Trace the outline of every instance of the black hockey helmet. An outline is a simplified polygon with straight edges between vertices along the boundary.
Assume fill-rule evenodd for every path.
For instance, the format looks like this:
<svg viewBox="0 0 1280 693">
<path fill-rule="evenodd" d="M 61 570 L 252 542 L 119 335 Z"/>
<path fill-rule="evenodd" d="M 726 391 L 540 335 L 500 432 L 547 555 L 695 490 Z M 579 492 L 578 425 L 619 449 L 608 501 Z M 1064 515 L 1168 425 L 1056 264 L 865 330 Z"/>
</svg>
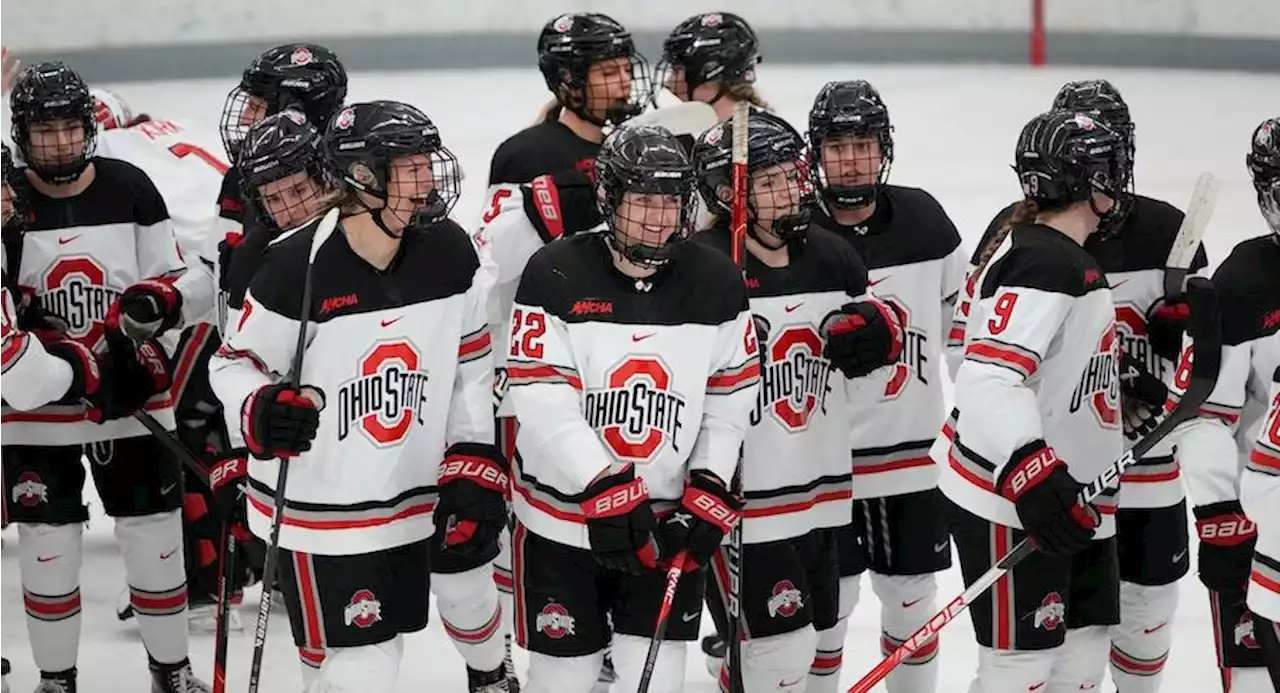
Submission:
<svg viewBox="0 0 1280 693">
<path fill-rule="evenodd" d="M 1128 151 L 1126 179 L 1132 179 L 1133 167 L 1136 150 L 1134 125 L 1127 105 L 1117 88 L 1105 79 L 1088 80 L 1068 82 L 1059 90 L 1051 107 L 1056 110 L 1067 110 L 1087 113 L 1094 118 L 1104 121 L 1125 140 Z M 1104 234 L 1113 234 L 1122 225 L 1133 205 L 1133 195 L 1126 190 L 1116 201 L 1116 210 L 1108 214 L 1106 222 L 1099 230 Z"/>
<path fill-rule="evenodd" d="M 446 220 L 460 194 L 461 172 L 457 158 L 443 145 L 437 128 L 428 116 L 414 106 L 399 102 L 383 100 L 356 104 L 342 109 L 329 123 L 324 136 L 324 147 L 332 176 L 349 192 L 360 192 L 388 204 L 389 188 L 393 180 L 393 169 L 398 169 L 415 178 L 399 183 L 420 186 L 412 198 L 414 208 L 408 217 L 397 217 L 407 226 L 428 226 Z M 430 171 L 426 173 L 395 166 L 396 159 L 424 154 L 430 161 Z M 384 226 L 381 214 L 371 207 L 374 221 L 390 235 L 399 237 Z"/>
<path fill-rule="evenodd" d="M 255 58 L 243 74 L 239 84 L 228 93 L 221 118 L 220 131 L 228 157 L 234 162 L 237 156 L 237 150 L 250 126 L 263 117 L 291 108 L 302 111 L 311 123 L 322 129 L 346 99 L 348 80 L 346 69 L 332 50 L 315 44 L 292 43 L 271 48 Z"/>
<path fill-rule="evenodd" d="M 757 35 L 750 25 L 740 16 L 726 12 L 709 12 L 690 17 L 676 26 L 664 41 L 663 52 L 656 69 L 659 84 L 680 95 L 673 86 L 684 87 L 684 99 L 692 98 L 693 91 L 701 84 L 715 82 L 719 88 L 715 101 L 735 86 L 755 83 L 755 67 L 761 60 Z M 682 84 L 672 84 L 671 80 L 678 78 L 682 72 Z"/>
<path fill-rule="evenodd" d="M 887 182 L 894 155 L 893 129 L 887 107 L 877 89 L 865 80 L 830 81 L 819 90 L 810 111 L 808 136 L 810 144 L 814 178 L 825 201 L 832 206 L 848 209 L 863 207 L 875 201 L 881 187 Z M 827 166 L 836 166 L 844 162 L 855 162 L 855 171 L 870 169 L 871 162 L 868 156 L 858 156 L 859 148 L 851 142 L 846 146 L 833 146 L 831 154 L 824 159 L 824 146 L 829 139 L 845 136 L 875 138 L 879 145 L 878 173 L 874 182 L 858 184 L 843 184 L 841 171 L 827 171 Z"/>
<path fill-rule="evenodd" d="M 621 126 L 606 138 L 595 160 L 595 182 L 598 206 L 601 216 L 609 226 L 608 241 L 619 254 L 634 264 L 651 267 L 660 266 L 670 259 L 679 245 L 691 236 L 696 216 L 695 171 L 686 149 L 669 129 L 657 125 Z M 642 202 L 624 205 L 628 193 L 677 198 L 674 207 L 664 201 L 653 206 Z"/>
<path fill-rule="evenodd" d="M 62 62 L 44 62 L 29 66 L 20 76 L 10 95 L 10 106 L 12 117 L 11 135 L 27 166 L 43 180 L 56 184 L 68 183 L 76 180 L 89 165 L 96 141 L 97 131 L 90 91 L 79 74 Z M 71 121 L 73 131 L 78 125 L 83 133 L 82 142 L 62 144 L 46 143 L 35 144 L 32 140 L 32 126 L 39 124 L 48 124 L 57 121 Z M 57 136 L 49 133 L 40 139 L 53 139 Z"/>
<path fill-rule="evenodd" d="M 747 148 L 747 169 L 749 177 L 765 169 L 793 164 L 796 170 L 782 170 L 780 180 L 770 186 L 769 199 L 762 199 L 761 192 L 748 182 L 748 233 L 763 244 L 772 247 L 777 244 L 762 239 L 758 230 L 763 230 L 786 242 L 803 238 L 809 224 L 814 201 L 813 186 L 809 177 L 810 170 L 804 139 L 787 121 L 767 111 L 752 109 L 748 117 Z M 729 216 L 732 211 L 732 201 L 726 198 L 733 188 L 732 155 L 733 121 L 726 121 L 709 129 L 694 144 L 693 157 L 697 173 L 699 191 L 708 209 L 718 216 Z"/>
<path fill-rule="evenodd" d="M 1245 158 L 1258 199 L 1259 208 L 1273 232 L 1280 235 L 1280 117 L 1273 117 L 1262 122 L 1255 130 L 1252 136 L 1251 152 Z"/>
<path fill-rule="evenodd" d="M 304 223 L 321 211 L 323 201 L 332 186 L 320 132 L 300 110 L 287 109 L 255 123 L 247 132 L 236 166 L 240 174 L 241 194 L 262 217 L 268 228 L 290 229 Z M 301 173 L 306 174 L 306 178 L 275 185 L 270 185 Z"/>
<path fill-rule="evenodd" d="M 647 61 L 636 49 L 630 32 L 614 19 L 600 13 L 577 13 L 557 16 L 543 27 L 537 42 L 538 65 L 547 86 L 563 107 L 587 121 L 600 126 L 607 124 L 617 125 L 639 114 L 651 96 L 651 85 Z M 613 70 L 605 69 L 594 85 L 589 82 L 592 66 L 617 59 L 626 59 L 627 65 Z M 593 96 L 591 86 L 608 93 Z"/>
<path fill-rule="evenodd" d="M 1105 213 L 1094 207 L 1092 193 L 1098 192 L 1118 201 L 1129 189 L 1128 147 L 1125 138 L 1106 123 L 1086 113 L 1066 110 L 1054 110 L 1036 116 L 1022 129 L 1017 144 L 1014 167 L 1025 197 L 1036 202 L 1042 211 L 1061 209 L 1074 203 L 1086 201 L 1104 222 L 1116 211 L 1117 204 Z"/>
</svg>

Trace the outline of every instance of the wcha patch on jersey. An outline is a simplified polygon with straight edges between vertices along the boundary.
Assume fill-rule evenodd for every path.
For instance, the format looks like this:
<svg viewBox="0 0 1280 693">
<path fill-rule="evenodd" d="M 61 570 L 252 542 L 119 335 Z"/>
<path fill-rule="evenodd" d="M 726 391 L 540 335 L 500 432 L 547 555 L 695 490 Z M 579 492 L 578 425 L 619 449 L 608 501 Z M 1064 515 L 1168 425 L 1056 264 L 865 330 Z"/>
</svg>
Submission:
<svg viewBox="0 0 1280 693">
<path fill-rule="evenodd" d="M 665 444 L 669 444 L 673 452 L 680 452 L 676 444 L 678 433 L 683 427 L 683 415 L 687 399 L 672 389 L 672 371 L 659 356 L 649 355 L 628 357 L 605 372 L 606 387 L 588 390 L 584 398 L 583 413 L 589 425 L 600 433 L 603 441 L 622 461 L 650 461 Z"/>
<path fill-rule="evenodd" d="M 1119 357 L 1119 341 L 1114 323 L 1111 324 L 1100 339 L 1096 352 L 1090 359 L 1072 396 L 1069 411 L 1074 413 L 1087 403 L 1098 422 L 1104 428 L 1118 428 L 1120 424 L 1120 382 L 1118 377 Z"/>
<path fill-rule="evenodd" d="M 421 369 L 422 354 L 412 342 L 403 337 L 392 340 L 379 342 L 359 360 L 357 377 L 343 383 L 338 394 L 338 441 L 346 440 L 352 429 L 359 429 L 371 443 L 380 448 L 398 445 L 408 433 L 414 423 L 423 424 L 422 412 L 427 402 L 427 387 L 430 377 L 428 372 Z"/>
</svg>

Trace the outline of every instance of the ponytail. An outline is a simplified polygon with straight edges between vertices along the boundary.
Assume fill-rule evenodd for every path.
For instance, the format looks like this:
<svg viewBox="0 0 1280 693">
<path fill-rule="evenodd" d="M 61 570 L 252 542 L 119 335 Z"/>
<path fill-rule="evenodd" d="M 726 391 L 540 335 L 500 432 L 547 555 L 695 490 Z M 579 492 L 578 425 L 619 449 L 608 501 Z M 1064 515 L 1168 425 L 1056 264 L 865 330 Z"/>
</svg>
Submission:
<svg viewBox="0 0 1280 693">
<path fill-rule="evenodd" d="M 769 112 L 773 111 L 771 105 L 761 96 L 753 83 L 747 82 L 742 82 L 731 87 L 726 90 L 726 94 L 738 101 L 744 101 L 758 108 Z"/>
<path fill-rule="evenodd" d="M 538 125 L 558 120 L 562 112 L 563 106 L 557 98 L 553 97 L 545 103 L 540 108 L 536 119 L 533 125 Z"/>
<path fill-rule="evenodd" d="M 1034 199 L 1023 199 L 1014 206 L 1010 214 L 1002 224 L 981 249 L 976 266 L 970 276 L 977 278 L 986 268 L 998 247 L 1004 242 L 1014 225 L 1033 221 L 1040 212 L 1039 204 Z"/>
</svg>

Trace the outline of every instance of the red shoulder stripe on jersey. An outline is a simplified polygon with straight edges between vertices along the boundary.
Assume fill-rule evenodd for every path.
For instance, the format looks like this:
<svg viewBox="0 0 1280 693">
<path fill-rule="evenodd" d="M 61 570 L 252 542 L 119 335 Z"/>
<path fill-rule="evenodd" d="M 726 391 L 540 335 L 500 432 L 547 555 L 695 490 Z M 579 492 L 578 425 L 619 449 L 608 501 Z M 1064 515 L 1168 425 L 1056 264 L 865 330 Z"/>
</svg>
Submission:
<svg viewBox="0 0 1280 693">
<path fill-rule="evenodd" d="M 460 343 L 458 355 L 460 364 L 488 355 L 491 351 L 492 342 L 490 333 L 487 326 L 468 335 L 463 336 Z"/>
<path fill-rule="evenodd" d="M 12 364 L 17 362 L 26 351 L 29 341 L 30 335 L 24 332 L 18 332 L 10 338 L 5 340 L 2 352 L 0 352 L 0 369 L 7 371 Z"/>
<path fill-rule="evenodd" d="M 988 339 L 976 339 L 965 348 L 965 358 L 978 362 L 1005 367 L 1026 378 L 1030 377 L 1036 370 L 1040 361 L 1039 356 L 1031 351 L 1015 345 Z"/>
<path fill-rule="evenodd" d="M 735 368 L 720 370 L 710 376 L 707 381 L 707 394 L 727 395 L 757 383 L 760 376 L 760 368 L 758 359 L 752 357 L 749 361 Z"/>
<path fill-rule="evenodd" d="M 1253 471 L 1274 476 L 1280 476 L 1280 453 L 1270 450 L 1260 445 L 1250 452 L 1247 468 Z"/>
<path fill-rule="evenodd" d="M 508 382 L 509 387 L 539 383 L 560 383 L 567 384 L 578 390 L 582 390 L 583 386 L 580 378 L 576 370 L 566 369 L 545 364 L 531 363 L 523 366 L 509 365 L 507 370 Z"/>
</svg>

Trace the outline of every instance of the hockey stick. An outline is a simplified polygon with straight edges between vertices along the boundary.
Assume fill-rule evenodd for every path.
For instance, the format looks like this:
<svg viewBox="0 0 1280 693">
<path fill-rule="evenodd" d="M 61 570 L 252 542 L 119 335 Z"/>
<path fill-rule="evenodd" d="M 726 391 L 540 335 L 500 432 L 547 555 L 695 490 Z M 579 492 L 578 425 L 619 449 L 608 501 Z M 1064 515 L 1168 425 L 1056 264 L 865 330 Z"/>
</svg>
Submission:
<svg viewBox="0 0 1280 693">
<path fill-rule="evenodd" d="M 748 217 L 747 211 L 749 102 L 740 101 L 733 106 L 732 125 L 731 161 L 733 177 L 733 205 L 731 215 L 731 251 L 733 259 L 746 281 L 746 251 L 745 246 Z M 727 584 L 723 595 L 727 614 L 727 631 L 724 635 L 729 677 L 729 693 L 742 693 L 743 687 L 741 668 L 740 622 L 741 614 L 740 594 L 743 547 L 743 524 L 746 518 L 745 512 L 731 530 L 726 559 Z M 742 496 L 742 476 L 744 455 L 740 449 L 739 464 L 731 483 L 735 496 Z M 758 349 L 763 349 L 764 345 L 758 344 Z"/>
<path fill-rule="evenodd" d="M 248 687 L 248 693 L 256 693 L 258 689 L 272 600 L 271 595 L 276 576 L 280 533 L 285 505 L 285 488 L 290 464 L 283 459 L 279 459 L 271 530 L 264 561 L 262 594 L 255 630 L 254 648 Z M 335 230 L 339 219 L 339 208 L 333 208 L 323 218 L 317 226 L 311 241 L 307 271 L 304 280 L 299 327 L 293 360 L 288 377 L 288 384 L 295 389 L 300 386 L 301 371 L 306 347 L 306 336 L 310 313 L 314 276 L 314 265 L 318 252 Z"/>
<path fill-rule="evenodd" d="M 666 585 L 655 626 L 653 636 L 650 642 L 638 686 L 637 693 L 647 693 L 667 626 L 680 579 L 683 573 L 687 557 L 687 553 L 681 552 L 675 556 L 667 572 Z"/>
<path fill-rule="evenodd" d="M 1217 179 L 1211 173 L 1205 172 L 1199 176 L 1182 222 L 1171 246 L 1165 265 L 1163 293 L 1166 298 L 1172 298 L 1180 293 L 1195 257 L 1215 206 L 1219 187 Z"/>
<path fill-rule="evenodd" d="M 1220 366 L 1222 334 L 1218 302 L 1212 283 L 1203 277 L 1191 277 L 1187 279 L 1185 291 L 1191 312 L 1188 329 L 1193 339 L 1194 353 L 1189 385 L 1175 407 L 1150 434 L 1141 440 L 1081 490 L 1081 503 L 1092 503 L 1109 487 L 1118 485 L 1121 475 L 1183 423 L 1195 417 L 1199 408 L 1208 398 L 1215 386 Z M 934 616 L 901 645 L 849 689 L 848 693 L 867 693 L 903 661 L 932 638 L 944 627 L 1036 549 L 1028 538 L 1024 538 L 1013 549 Z"/>
</svg>

